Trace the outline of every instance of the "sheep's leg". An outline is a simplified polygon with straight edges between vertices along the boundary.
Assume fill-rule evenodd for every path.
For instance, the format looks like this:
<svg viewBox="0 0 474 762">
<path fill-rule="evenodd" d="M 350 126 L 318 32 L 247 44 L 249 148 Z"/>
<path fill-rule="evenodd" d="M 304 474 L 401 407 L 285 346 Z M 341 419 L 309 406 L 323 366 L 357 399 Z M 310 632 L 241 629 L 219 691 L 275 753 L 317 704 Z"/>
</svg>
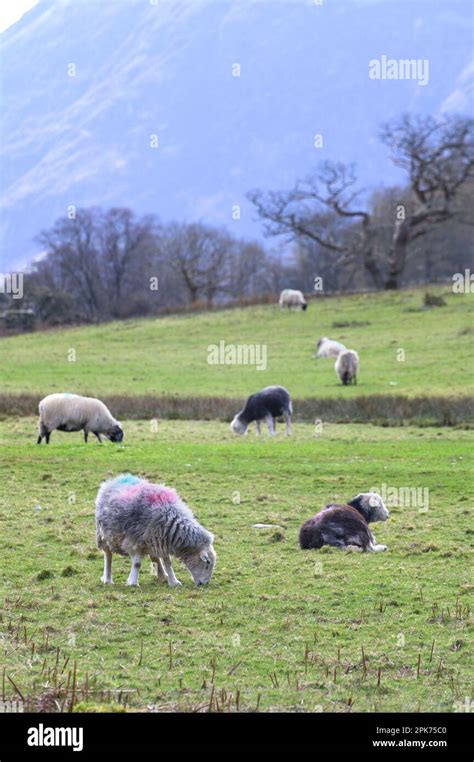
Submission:
<svg viewBox="0 0 474 762">
<path fill-rule="evenodd" d="M 131 556 L 132 560 L 132 567 L 127 581 L 127 585 L 132 586 L 139 586 L 138 577 L 139 579 L 139 574 L 141 566 L 141 556 L 138 554 L 134 554 L 136 555 Z"/>
<path fill-rule="evenodd" d="M 85 428 L 84 431 L 84 442 L 87 443 L 88 441 L 88 433 L 89 433 Z"/>
<path fill-rule="evenodd" d="M 52 433 L 48 431 L 47 433 L 46 431 L 45 438 L 46 444 L 50 445 L 49 444 L 50 438 L 51 434 Z"/>
<path fill-rule="evenodd" d="M 101 576 L 101 581 L 105 584 L 113 584 L 112 577 L 112 552 L 108 549 L 103 549 L 104 557 L 104 572 L 102 578 Z"/>
<path fill-rule="evenodd" d="M 284 413 L 284 417 L 286 428 L 286 436 L 290 436 L 292 432 L 291 427 L 291 416 L 289 412 L 285 412 L 287 413 Z"/>
<path fill-rule="evenodd" d="M 44 423 L 40 421 L 38 435 L 37 444 L 41 444 L 43 438 L 47 437 L 48 433 L 48 429 L 45 427 Z"/>
<path fill-rule="evenodd" d="M 370 552 L 382 552 L 388 550 L 388 548 L 386 545 L 372 544 L 367 547 L 367 551 Z"/>
<path fill-rule="evenodd" d="M 159 581 L 167 581 L 168 577 L 164 569 L 162 561 L 159 557 L 151 557 L 152 562 L 153 566 L 153 572 Z"/>
<path fill-rule="evenodd" d="M 375 537 L 371 531 L 370 533 L 370 543 L 367 548 L 368 553 L 369 552 L 382 552 L 386 550 L 387 550 L 387 546 L 379 544 L 377 544 Z"/>
<path fill-rule="evenodd" d="M 102 439 L 101 438 L 100 433 L 99 433 L 95 431 L 93 433 L 100 443 L 102 443 Z"/>
<path fill-rule="evenodd" d="M 275 435 L 274 422 L 274 420 L 272 416 L 270 415 L 268 415 L 266 419 L 270 435 Z"/>
<path fill-rule="evenodd" d="M 168 582 L 169 587 L 173 587 L 181 585 L 181 583 L 176 577 L 173 569 L 171 563 L 170 557 L 167 555 L 163 555 L 161 560 L 162 560 L 165 570 L 167 574 Z"/>
<path fill-rule="evenodd" d="M 256 435 L 259 436 L 260 436 L 261 432 L 261 422 L 258 420 L 256 420 Z"/>
</svg>

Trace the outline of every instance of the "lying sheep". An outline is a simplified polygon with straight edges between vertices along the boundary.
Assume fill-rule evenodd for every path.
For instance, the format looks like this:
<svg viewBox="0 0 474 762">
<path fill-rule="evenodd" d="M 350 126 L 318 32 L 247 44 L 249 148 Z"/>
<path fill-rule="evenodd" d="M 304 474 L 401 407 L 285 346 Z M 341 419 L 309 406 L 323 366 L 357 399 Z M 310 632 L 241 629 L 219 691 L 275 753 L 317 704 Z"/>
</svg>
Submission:
<svg viewBox="0 0 474 762">
<path fill-rule="evenodd" d="M 231 424 L 231 429 L 237 434 L 241 435 L 245 434 L 250 423 L 256 421 L 256 433 L 260 436 L 261 426 L 261 421 L 266 419 L 270 435 L 275 435 L 276 419 L 281 416 L 285 419 L 287 436 L 291 434 L 291 425 L 292 405 L 291 398 L 288 392 L 284 387 L 278 386 L 268 386 L 259 392 L 250 396 L 247 401 L 244 407 L 234 418 Z"/>
<path fill-rule="evenodd" d="M 307 303 L 304 297 L 302 292 L 299 290 L 288 289 L 284 289 L 280 294 L 279 303 L 280 309 L 286 306 L 290 309 L 292 307 L 300 307 L 303 311 L 307 309 Z"/>
<path fill-rule="evenodd" d="M 39 433 L 37 444 L 41 444 L 43 437 L 49 445 L 51 431 L 56 430 L 70 432 L 84 430 L 84 441 L 88 442 L 88 435 L 91 431 L 101 443 L 101 434 L 105 435 L 111 442 L 121 442 L 123 438 L 123 431 L 119 422 L 115 420 L 104 403 L 97 399 L 68 393 L 57 393 L 46 396 L 39 404 Z"/>
<path fill-rule="evenodd" d="M 104 554 L 104 573 L 101 579 L 104 584 L 112 584 L 112 554 L 129 555 L 133 561 L 127 585 L 137 586 L 142 557 L 148 554 L 155 566 L 158 577 L 167 580 L 169 586 L 174 587 L 181 584 L 175 576 L 169 556 L 174 555 L 184 563 L 198 586 L 208 583 L 212 575 L 216 559 L 213 543 L 213 535 L 200 525 L 186 504 L 180 499 L 175 490 L 160 484 L 154 484 L 127 473 L 102 483 L 96 499 L 96 526 L 97 544 Z"/>
<path fill-rule="evenodd" d="M 335 370 L 343 385 L 347 385 L 352 383 L 357 384 L 357 374 L 359 366 L 359 357 L 356 351 L 352 350 L 345 350 L 338 354 L 335 365 Z"/>
<path fill-rule="evenodd" d="M 361 550 L 365 552 L 379 552 L 387 550 L 387 545 L 377 545 L 374 537 L 369 528 L 368 524 L 373 522 L 384 521 L 389 517 L 389 512 L 382 499 L 376 492 L 360 493 L 355 498 L 345 505 L 331 504 L 303 524 L 300 530 L 299 539 L 301 549 L 318 549 L 325 545 L 330 545 L 335 547 Z"/>
<path fill-rule="evenodd" d="M 330 339 L 326 337 L 321 337 L 316 345 L 316 358 L 324 358 L 332 356 L 338 357 L 339 353 L 346 350 L 345 345 L 337 341 Z"/>
</svg>

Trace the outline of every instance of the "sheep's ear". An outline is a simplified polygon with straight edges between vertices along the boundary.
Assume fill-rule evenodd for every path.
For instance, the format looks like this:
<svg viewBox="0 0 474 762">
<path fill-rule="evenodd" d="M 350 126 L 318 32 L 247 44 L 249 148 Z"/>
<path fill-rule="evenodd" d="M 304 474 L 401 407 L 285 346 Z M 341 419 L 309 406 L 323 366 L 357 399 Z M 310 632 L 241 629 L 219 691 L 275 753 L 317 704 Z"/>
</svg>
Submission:
<svg viewBox="0 0 474 762">
<path fill-rule="evenodd" d="M 367 509 L 364 503 L 363 496 L 360 494 L 347 503 L 349 505 L 357 510 L 366 518 L 367 514 Z"/>
<path fill-rule="evenodd" d="M 200 559 L 205 562 L 207 562 L 210 560 L 209 557 L 208 553 L 206 550 L 202 550 L 200 554 Z"/>
</svg>

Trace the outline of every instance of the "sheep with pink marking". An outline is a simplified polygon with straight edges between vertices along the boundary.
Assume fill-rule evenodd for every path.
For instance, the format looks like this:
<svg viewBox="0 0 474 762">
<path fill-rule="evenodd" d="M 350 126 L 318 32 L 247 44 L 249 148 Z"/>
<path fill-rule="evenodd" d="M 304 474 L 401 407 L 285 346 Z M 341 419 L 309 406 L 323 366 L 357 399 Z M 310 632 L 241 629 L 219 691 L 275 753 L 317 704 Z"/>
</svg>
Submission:
<svg viewBox="0 0 474 762">
<path fill-rule="evenodd" d="M 104 554 L 104 574 L 101 579 L 104 584 L 112 584 L 112 553 L 131 557 L 132 565 L 127 585 L 137 586 L 142 557 L 148 555 L 154 564 L 158 578 L 166 580 L 171 588 L 181 584 L 174 574 L 170 557 L 175 556 L 184 563 L 198 586 L 207 584 L 211 578 L 216 560 L 216 554 L 213 547 L 213 535 L 198 522 L 189 508 L 173 489 L 161 484 L 155 484 L 127 473 L 102 483 L 96 501 L 96 524 L 97 544 Z"/>
</svg>

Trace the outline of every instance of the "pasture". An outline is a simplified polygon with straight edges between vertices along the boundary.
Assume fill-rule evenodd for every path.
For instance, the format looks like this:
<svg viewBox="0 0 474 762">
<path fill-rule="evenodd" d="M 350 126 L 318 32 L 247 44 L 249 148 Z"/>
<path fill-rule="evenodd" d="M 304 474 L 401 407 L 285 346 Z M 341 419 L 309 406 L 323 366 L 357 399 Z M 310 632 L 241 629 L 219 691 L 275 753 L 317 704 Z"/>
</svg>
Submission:
<svg viewBox="0 0 474 762">
<path fill-rule="evenodd" d="M 66 708 L 74 695 L 74 709 L 87 711 L 122 710 L 243 711 L 458 711 L 470 695 L 468 642 L 471 624 L 469 564 L 472 535 L 472 469 L 469 462 L 472 433 L 452 428 L 384 428 L 368 425 L 324 425 L 321 432 L 308 424 L 295 424 L 293 437 L 236 438 L 222 422 L 160 421 L 155 429 L 148 421 L 123 421 L 127 437 L 123 445 L 83 443 L 81 434 L 53 434 L 50 446 L 35 447 L 36 418 L 11 418 L 0 422 L 2 492 L 0 497 L 3 600 L 2 628 L 3 695 L 28 699 L 32 708 Z M 126 470 L 174 486 L 216 538 L 217 566 L 210 586 L 198 589 L 178 561 L 174 568 L 184 587 L 172 590 L 154 580 L 144 562 L 140 588 L 125 587 L 129 559 L 114 558 L 114 588 L 101 586 L 102 556 L 95 546 L 94 499 L 100 481 Z M 386 554 L 360 554 L 328 549 L 300 552 L 297 540 L 300 523 L 330 501 L 342 501 L 371 488 L 384 489 L 407 487 L 421 489 L 418 498 L 390 508 L 390 520 L 372 527 L 378 541 L 390 546 Z M 15 383 L 43 385 L 41 376 L 36 377 L 40 353 L 23 355 L 25 363 L 36 363 L 28 380 L 24 365 Z M 11 344 L 37 341 L 57 352 L 50 334 L 11 340 Z M 457 331 L 460 323 L 438 324 L 437 331 Z M 254 523 L 276 524 L 280 528 L 254 529 Z M 112 329 L 105 326 L 84 331 L 97 335 Z M 116 374 L 117 383 L 132 382 L 129 375 Z M 95 373 L 97 385 L 107 383 L 101 373 Z M 117 326 L 118 336 L 132 328 Z"/>
<path fill-rule="evenodd" d="M 280 312 L 277 304 L 113 323 L 4 338 L 0 342 L 2 410 L 9 412 L 14 395 L 25 395 L 26 416 L 6 414 L 0 422 L 0 471 L 4 486 L 0 498 L 3 605 L 2 622 L 3 696 L 23 699 L 29 708 L 86 710 L 279 711 L 458 711 L 469 694 L 468 640 L 472 622 L 469 573 L 473 482 L 469 455 L 472 439 L 467 401 L 472 388 L 472 297 L 436 286 L 446 305 L 425 310 L 422 290 L 314 299 L 306 312 Z M 174 486 L 216 538 L 217 566 L 209 587 L 196 589 L 186 569 L 174 563 L 184 587 L 170 590 L 150 575 L 145 561 L 138 589 L 126 587 L 129 559 L 114 558 L 114 588 L 101 586 L 102 555 L 95 546 L 94 500 L 100 482 L 125 471 Z M 448 395 L 458 400 L 462 418 L 459 427 L 436 428 L 430 409 L 423 426 L 384 427 L 367 424 L 295 423 L 293 438 L 261 436 L 236 437 L 222 421 L 164 420 L 152 407 L 158 395 L 211 399 L 217 411 L 239 399 L 270 383 L 283 384 L 313 412 L 313 398 L 338 401 L 352 398 L 356 408 L 380 395 L 427 396 L 434 407 Z M 390 546 L 386 554 L 360 554 L 326 548 L 316 552 L 298 550 L 299 525 L 329 502 L 343 501 L 371 488 L 387 494 L 391 518 L 373 528 L 377 541 Z M 83 444 L 82 435 L 53 432 L 50 445 L 37 447 L 33 397 L 55 391 L 122 396 L 124 444 Z M 334 373 L 334 359 L 314 360 L 315 341 L 326 334 L 361 353 L 359 385 L 341 388 Z M 208 346 L 221 343 L 266 346 L 266 370 L 246 365 L 209 365 Z M 138 395 L 152 395 L 150 420 L 137 420 Z"/>
<path fill-rule="evenodd" d="M 473 300 L 471 294 L 453 294 L 449 288 L 433 287 L 432 292 L 443 297 L 446 303 L 443 307 L 423 308 L 424 289 L 312 299 L 306 313 L 280 311 L 277 304 L 120 322 L 35 333 L 0 340 L 1 394 L 5 395 L 24 392 L 47 393 L 65 391 L 87 394 L 161 395 L 245 397 L 263 386 L 276 383 L 287 386 L 294 398 L 350 398 L 366 395 L 396 394 L 411 397 L 415 395 L 467 394 L 472 386 L 474 367 L 472 355 L 473 321 Z M 340 390 L 334 370 L 334 359 L 314 360 L 315 343 L 322 335 L 338 340 L 360 352 L 361 364 L 357 386 Z M 266 351 L 265 369 L 259 370 L 253 365 L 208 364 L 208 347 L 222 342 L 226 345 L 257 345 Z"/>
</svg>

